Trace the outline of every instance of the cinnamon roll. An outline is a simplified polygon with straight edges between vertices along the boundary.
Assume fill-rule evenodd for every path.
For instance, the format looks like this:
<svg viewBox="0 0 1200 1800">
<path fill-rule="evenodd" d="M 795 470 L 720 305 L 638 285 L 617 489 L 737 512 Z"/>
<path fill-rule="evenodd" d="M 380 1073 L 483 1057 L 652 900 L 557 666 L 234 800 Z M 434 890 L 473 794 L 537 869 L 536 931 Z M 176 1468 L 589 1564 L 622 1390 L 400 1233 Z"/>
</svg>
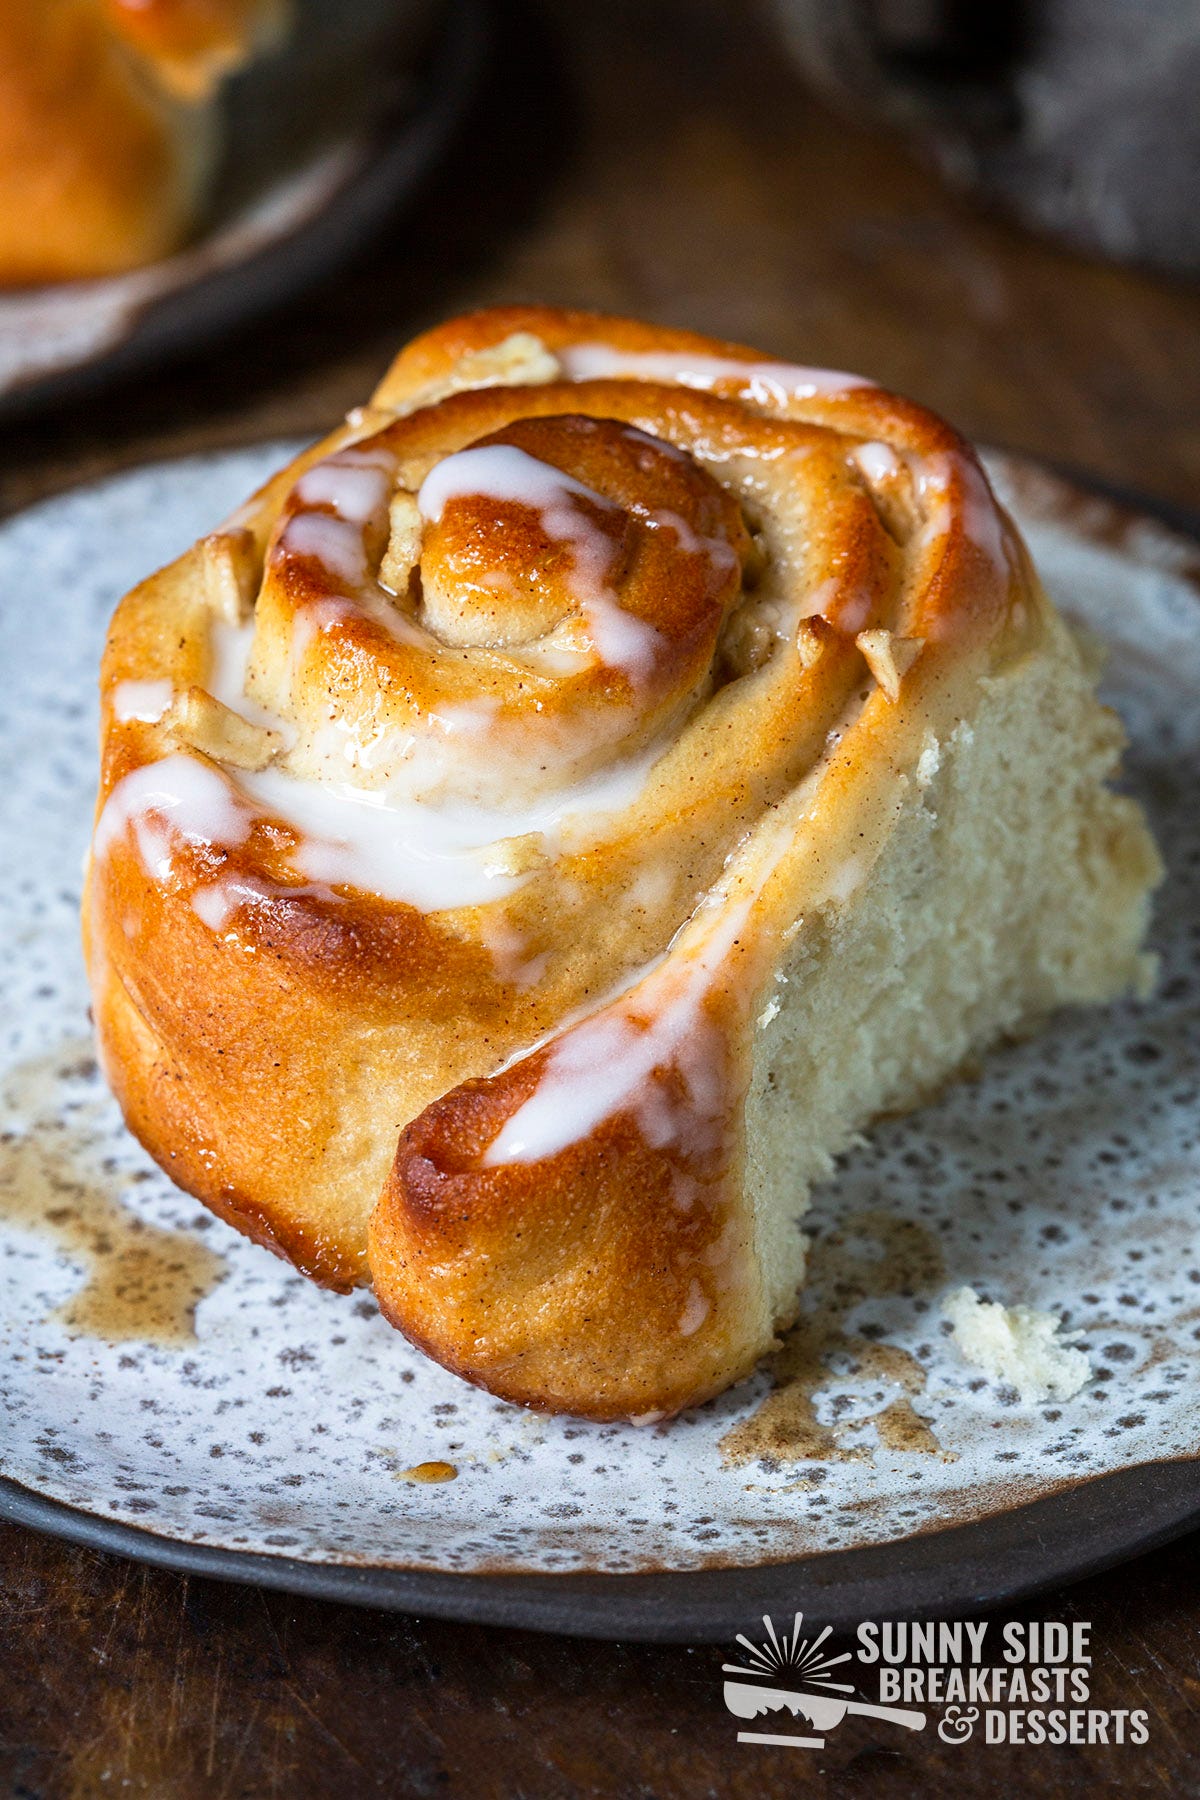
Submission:
<svg viewBox="0 0 1200 1800">
<path fill-rule="evenodd" d="M 131 1127 L 174 1179 L 239 1228 L 333 1288 L 371 1281 L 386 1316 L 433 1358 L 511 1401 L 605 1418 L 666 1416 L 744 1376 L 794 1315 L 804 1271 L 806 1194 L 875 1116 L 913 1107 L 988 1045 L 1066 1003 L 1102 1001 L 1151 977 L 1141 942 L 1159 862 L 1138 807 L 1107 788 L 1123 739 L 1094 696 L 1096 664 L 1052 609 L 972 450 L 937 417 L 859 377 L 775 363 L 743 347 L 605 316 L 520 307 L 460 318 L 408 346 L 368 405 L 272 481 L 231 520 L 121 602 L 104 656 L 102 785 L 87 884 L 85 933 L 103 1062 Z"/>
</svg>

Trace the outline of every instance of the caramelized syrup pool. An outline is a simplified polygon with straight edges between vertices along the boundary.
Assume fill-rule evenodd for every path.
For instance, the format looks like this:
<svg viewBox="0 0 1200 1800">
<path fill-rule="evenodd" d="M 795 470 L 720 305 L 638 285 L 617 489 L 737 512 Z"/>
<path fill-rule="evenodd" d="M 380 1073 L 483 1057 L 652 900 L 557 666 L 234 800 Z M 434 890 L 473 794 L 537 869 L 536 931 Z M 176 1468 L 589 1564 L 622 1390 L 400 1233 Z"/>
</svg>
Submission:
<svg viewBox="0 0 1200 1800">
<path fill-rule="evenodd" d="M 434 1484 L 456 1479 L 459 1471 L 456 1465 L 443 1461 L 428 1461 L 399 1472 L 397 1478 L 420 1484 Z"/>
<path fill-rule="evenodd" d="M 84 1271 L 83 1284 L 49 1314 L 71 1333 L 113 1342 L 140 1341 L 169 1347 L 194 1340 L 195 1306 L 222 1280 L 226 1265 L 196 1232 L 169 1230 L 146 1222 L 122 1202 L 141 1176 L 115 1171 L 92 1149 L 93 1127 L 110 1102 L 99 1079 L 89 1040 L 81 1039 L 62 1046 L 55 1054 L 16 1067 L 5 1084 L 0 1142 L 0 1219 L 55 1239 L 65 1256 Z"/>
</svg>

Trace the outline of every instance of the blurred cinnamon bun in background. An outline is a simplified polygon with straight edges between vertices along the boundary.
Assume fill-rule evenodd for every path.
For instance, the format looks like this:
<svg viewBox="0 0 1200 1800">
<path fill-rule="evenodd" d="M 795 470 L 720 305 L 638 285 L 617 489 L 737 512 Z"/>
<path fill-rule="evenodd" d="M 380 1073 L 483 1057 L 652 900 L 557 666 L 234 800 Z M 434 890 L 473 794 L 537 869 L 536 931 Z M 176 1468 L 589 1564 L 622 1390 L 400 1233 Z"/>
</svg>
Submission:
<svg viewBox="0 0 1200 1800">
<path fill-rule="evenodd" d="M 0 0 L 0 287 L 15 288 L 115 276 L 161 260 L 236 215 L 275 182 L 285 183 L 323 147 L 382 118 L 405 83 L 434 7 L 429 0 L 246 0 Z"/>
<path fill-rule="evenodd" d="M 225 78 L 281 39 L 286 28 L 287 0 L 0 0 L 0 284 L 14 286 L 114 274 L 162 257 L 178 247 L 190 229 L 214 166 L 218 147 L 217 95 Z"/>
</svg>

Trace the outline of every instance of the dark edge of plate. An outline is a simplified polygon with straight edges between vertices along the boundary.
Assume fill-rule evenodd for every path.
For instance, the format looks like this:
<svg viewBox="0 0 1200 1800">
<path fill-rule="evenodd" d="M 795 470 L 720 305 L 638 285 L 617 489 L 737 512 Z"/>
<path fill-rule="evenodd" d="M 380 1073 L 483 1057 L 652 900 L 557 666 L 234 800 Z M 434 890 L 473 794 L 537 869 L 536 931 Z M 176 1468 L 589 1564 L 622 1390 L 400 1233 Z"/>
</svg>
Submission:
<svg viewBox="0 0 1200 1800">
<path fill-rule="evenodd" d="M 477 84 L 490 31 L 489 0 L 449 0 L 418 65 L 415 102 L 408 111 L 385 118 L 375 130 L 372 149 L 363 164 L 319 213 L 237 262 L 145 302 L 134 323 L 118 343 L 53 374 L 21 384 L 0 395 L 0 421 L 17 420 L 64 400 L 86 395 L 218 337 L 264 313 L 333 272 L 359 248 L 374 225 L 413 196 L 446 145 Z"/>
<path fill-rule="evenodd" d="M 195 1576 L 260 1586 L 322 1600 L 463 1622 L 605 1640 L 682 1643 L 725 1642 L 764 1612 L 802 1611 L 809 1622 L 847 1636 L 865 1619 L 971 1617 L 1088 1578 L 1200 1529 L 1200 1447 L 1194 1458 L 1150 1462 L 1083 1479 L 1042 1497 L 961 1525 L 949 1524 L 886 1542 L 760 1565 L 622 1574 L 459 1574 L 348 1563 L 327 1564 L 190 1543 L 107 1519 L 49 1498 L 0 1473 L 0 1518 L 83 1546 Z M 990 443 L 983 450 L 1042 468 L 1071 486 L 1137 512 L 1200 544 L 1200 514 L 1060 463 Z"/>
<path fill-rule="evenodd" d="M 1109 478 L 1068 459 L 1060 459 L 1024 450 L 993 438 L 974 440 L 976 451 L 985 459 L 995 456 L 1045 472 L 1085 495 L 1108 501 L 1126 513 L 1143 515 L 1182 537 L 1189 538 L 1200 553 L 1200 509 L 1150 493 Z"/>
<path fill-rule="evenodd" d="M 849 1635 L 863 1619 L 971 1616 L 1083 1578 L 1176 1539 L 1200 1523 L 1200 1463 L 1169 1461 L 1120 1470 L 977 1521 L 871 1546 L 818 1553 L 804 1560 L 747 1567 L 628 1574 L 464 1575 L 348 1564 L 332 1565 L 189 1544 L 73 1509 L 0 1477 L 0 1516 L 95 1550 L 112 1552 L 187 1574 L 259 1585 L 320 1599 L 466 1622 L 600 1639 L 695 1643 L 728 1640 L 762 1614 L 802 1611 L 807 1621 Z"/>
</svg>

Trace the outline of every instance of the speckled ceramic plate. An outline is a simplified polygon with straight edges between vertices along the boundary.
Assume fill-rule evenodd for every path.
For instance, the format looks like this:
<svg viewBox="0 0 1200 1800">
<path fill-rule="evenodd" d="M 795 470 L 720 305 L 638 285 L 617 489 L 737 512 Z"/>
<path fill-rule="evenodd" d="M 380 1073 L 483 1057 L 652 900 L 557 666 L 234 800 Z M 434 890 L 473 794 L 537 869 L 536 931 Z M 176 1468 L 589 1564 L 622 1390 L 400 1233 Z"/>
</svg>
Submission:
<svg viewBox="0 0 1200 1800">
<path fill-rule="evenodd" d="M 1164 969 L 1153 1001 L 1063 1017 L 1036 1041 L 993 1055 L 983 1075 L 912 1118 L 882 1125 L 815 1200 L 813 1269 L 802 1326 L 808 1351 L 669 1424 L 643 1430 L 532 1416 L 470 1388 L 419 1355 L 381 1320 L 370 1297 L 321 1293 L 173 1189 L 125 1132 L 92 1061 L 77 937 L 79 874 L 95 779 L 94 675 L 107 617 L 122 589 L 216 521 L 289 453 L 280 445 L 140 469 L 49 501 L 0 527 L 3 683 L 0 699 L 3 1134 L 0 1157 L 0 1503 L 9 1514 L 75 1538 L 184 1568 L 416 1610 L 610 1636 L 721 1637 L 767 1606 L 839 1623 L 904 1611 L 977 1607 L 1116 1561 L 1200 1518 L 1200 1311 L 1197 973 L 1200 969 L 1200 552 L 1190 539 L 1031 467 L 996 458 L 994 468 L 1058 600 L 1112 644 L 1109 691 L 1132 732 L 1127 779 L 1147 804 L 1170 868 L 1153 931 Z M 960 1361 L 937 1311 L 940 1292 L 959 1285 L 1059 1312 L 1092 1358 L 1094 1378 L 1071 1402 L 1028 1406 Z"/>
<path fill-rule="evenodd" d="M 457 121 L 480 68 L 487 16 L 486 0 L 443 0 L 440 19 L 415 67 L 377 66 L 364 73 L 352 106 L 353 126 L 324 132 L 315 148 L 283 147 L 260 128 L 257 108 L 244 101 L 240 145 L 236 117 L 217 212 L 199 239 L 171 258 L 120 277 L 0 293 L 0 419 L 26 414 L 210 339 L 307 287 L 346 260 L 405 198 L 417 189 Z M 426 3 L 413 0 L 397 17 L 413 12 L 413 33 Z"/>
</svg>

